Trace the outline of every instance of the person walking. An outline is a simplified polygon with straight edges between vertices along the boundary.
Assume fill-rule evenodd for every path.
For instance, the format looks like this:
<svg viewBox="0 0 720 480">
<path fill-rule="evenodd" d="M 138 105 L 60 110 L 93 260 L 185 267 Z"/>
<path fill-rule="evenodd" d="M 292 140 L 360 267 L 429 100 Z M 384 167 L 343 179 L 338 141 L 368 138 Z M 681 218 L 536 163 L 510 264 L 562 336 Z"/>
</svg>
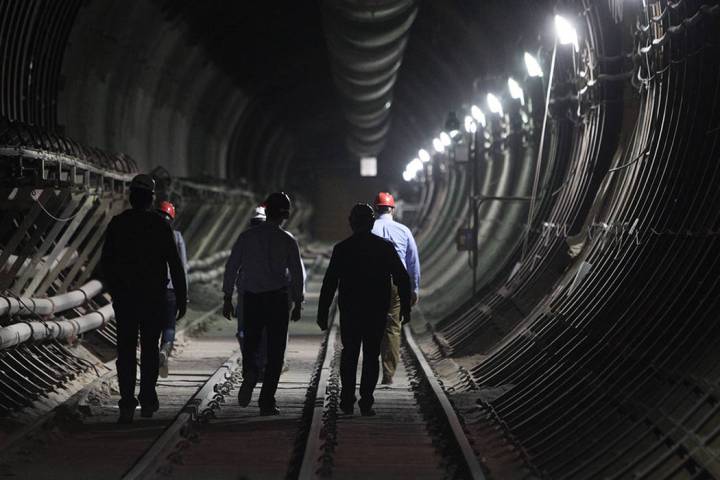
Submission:
<svg viewBox="0 0 720 480">
<path fill-rule="evenodd" d="M 156 387 L 159 365 L 159 342 L 161 333 L 166 324 L 168 267 L 177 298 L 176 320 L 185 316 L 187 295 L 185 275 L 171 227 L 150 209 L 154 200 L 155 182 L 149 175 L 139 174 L 132 179 L 129 190 L 131 208 L 114 217 L 107 227 L 101 258 L 101 265 L 104 281 L 112 297 L 117 326 L 117 373 L 121 397 L 119 401 L 120 414 L 117 423 L 131 423 L 139 400 L 142 417 L 151 417 L 159 407 Z M 138 333 L 140 333 L 141 356 L 140 361 L 140 389 L 137 401 L 135 397 L 136 373 L 136 356 Z"/>
<path fill-rule="evenodd" d="M 339 287 L 340 333 L 343 347 L 341 355 L 341 397 L 340 408 L 346 415 L 354 412 L 357 365 L 361 347 L 363 352 L 359 407 L 363 416 L 375 416 L 373 394 L 378 380 L 380 367 L 379 360 L 381 343 L 391 303 L 391 291 L 397 291 L 400 303 L 400 315 L 405 322 L 410 321 L 411 296 L 409 276 L 391 242 L 371 233 L 374 217 L 372 208 L 366 204 L 356 204 L 351 211 L 349 220 L 353 235 L 335 246 L 323 280 L 319 302 L 317 322 L 322 331 L 327 329 L 329 311 L 335 292 Z"/>
<path fill-rule="evenodd" d="M 420 262 L 416 242 L 409 228 L 393 219 L 395 204 L 393 196 L 386 192 L 379 192 L 375 200 L 375 204 L 378 215 L 372 230 L 373 233 L 392 242 L 399 257 L 409 274 L 411 285 L 411 303 L 414 307 L 418 300 L 420 276 Z M 382 379 L 382 384 L 388 385 L 393 383 L 393 379 L 400 357 L 401 330 L 402 326 L 400 315 L 400 299 L 396 288 L 393 288 L 392 297 L 385 334 L 384 335 L 381 349 L 383 374 Z"/>
<path fill-rule="evenodd" d="M 243 380 L 238 393 L 238 404 L 244 408 L 249 405 L 253 391 L 259 377 L 257 353 L 264 328 L 267 335 L 267 361 L 261 390 L 258 402 L 261 416 L 280 414 L 276 402 L 275 395 L 284 360 L 289 320 L 300 320 L 304 291 L 303 267 L 297 240 L 280 226 L 289 218 L 291 206 L 289 197 L 284 192 L 277 192 L 270 195 L 264 203 L 266 208 L 266 222 L 241 233 L 233 247 L 225 268 L 223 315 L 230 320 L 233 312 L 232 296 L 238 274 L 242 271 L 244 335 Z"/>
<path fill-rule="evenodd" d="M 168 268 L 168 282 L 166 294 L 167 298 L 167 323 L 162 333 L 160 347 L 160 376 L 165 378 L 169 375 L 168 366 L 168 360 L 173 350 L 176 330 L 176 315 L 177 297 Z M 188 265 L 186 245 L 182 233 L 172 227 L 176 217 L 176 210 L 174 204 L 168 201 L 164 201 L 160 203 L 157 213 L 173 228 L 174 239 L 187 280 Z"/>
</svg>

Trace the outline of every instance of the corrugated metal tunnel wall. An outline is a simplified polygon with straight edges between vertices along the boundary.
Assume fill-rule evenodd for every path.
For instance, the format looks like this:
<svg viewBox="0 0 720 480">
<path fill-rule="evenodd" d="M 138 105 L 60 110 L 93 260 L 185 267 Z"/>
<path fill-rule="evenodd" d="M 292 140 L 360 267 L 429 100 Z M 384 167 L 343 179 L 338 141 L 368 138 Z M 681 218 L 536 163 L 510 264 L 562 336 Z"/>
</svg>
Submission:
<svg viewBox="0 0 720 480">
<path fill-rule="evenodd" d="M 582 39 L 578 53 L 563 49 L 557 66 L 558 82 L 551 96 L 550 124 L 545 159 L 557 169 L 546 176 L 531 228 L 529 250 L 523 259 L 519 247 L 508 258 L 496 255 L 491 244 L 481 249 L 492 274 L 476 297 L 445 318 L 433 317 L 434 356 L 453 359 L 467 371 L 466 394 L 478 401 L 487 425 L 500 430 L 514 447 L 515 461 L 542 478 L 710 478 L 719 474 L 720 435 L 718 329 L 718 178 L 720 107 L 719 4 L 711 1 L 656 1 L 624 10 L 613 2 L 565 2 L 562 12 L 576 22 Z M 457 254 L 436 249 L 437 243 L 425 242 L 423 254 L 427 261 L 448 265 Z M 425 240 L 448 231 L 436 218 L 420 219 L 421 225 L 438 231 L 422 233 Z M 448 283 L 442 276 L 432 275 L 428 292 Z M 463 190 L 455 189 L 442 194 L 441 204 L 447 205 Z M 486 211 L 485 220 L 508 220 L 506 215 Z M 435 190 L 449 180 L 435 177 Z M 468 268 L 458 274 L 467 284 Z"/>
</svg>

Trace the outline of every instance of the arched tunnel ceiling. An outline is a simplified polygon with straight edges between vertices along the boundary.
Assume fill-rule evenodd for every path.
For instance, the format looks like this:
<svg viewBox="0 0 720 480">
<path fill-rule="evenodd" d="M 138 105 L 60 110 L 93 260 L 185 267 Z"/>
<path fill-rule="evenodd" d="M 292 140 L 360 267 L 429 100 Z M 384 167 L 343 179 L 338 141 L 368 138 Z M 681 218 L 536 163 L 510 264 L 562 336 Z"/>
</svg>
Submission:
<svg viewBox="0 0 720 480">
<path fill-rule="evenodd" d="M 269 187 L 274 173 L 287 171 L 302 184 L 315 166 L 354 168 L 357 155 L 380 153 L 379 175 L 395 183 L 405 163 L 424 142 L 442 126 L 447 110 L 467 101 L 476 78 L 494 70 L 507 70 L 520 42 L 537 36 L 539 13 L 548 14 L 547 2 L 516 0 L 500 5 L 460 1 L 438 3 L 426 1 L 356 2 L 339 1 L 290 3 L 281 7 L 265 2 L 206 2 L 155 0 L 129 4 L 116 0 L 98 0 L 80 7 L 63 62 L 64 87 L 60 89 L 59 119 L 67 133 L 87 143 L 132 155 L 144 169 L 160 164 L 176 174 L 242 177 Z M 371 68 L 372 76 L 352 68 Z"/>
</svg>

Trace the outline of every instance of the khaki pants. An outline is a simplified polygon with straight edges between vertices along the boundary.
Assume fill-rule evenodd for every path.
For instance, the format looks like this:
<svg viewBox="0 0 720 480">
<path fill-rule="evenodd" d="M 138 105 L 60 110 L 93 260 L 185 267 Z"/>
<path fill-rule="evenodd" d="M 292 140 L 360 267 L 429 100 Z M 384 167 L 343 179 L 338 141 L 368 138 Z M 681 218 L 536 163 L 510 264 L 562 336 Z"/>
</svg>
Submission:
<svg viewBox="0 0 720 480">
<path fill-rule="evenodd" d="M 400 315 L 401 305 L 398 290 L 396 286 L 392 283 L 391 290 L 391 300 L 387 318 L 387 322 L 381 346 L 381 351 L 383 378 L 393 379 L 400 357 L 400 353 L 401 331 L 402 327 Z"/>
</svg>

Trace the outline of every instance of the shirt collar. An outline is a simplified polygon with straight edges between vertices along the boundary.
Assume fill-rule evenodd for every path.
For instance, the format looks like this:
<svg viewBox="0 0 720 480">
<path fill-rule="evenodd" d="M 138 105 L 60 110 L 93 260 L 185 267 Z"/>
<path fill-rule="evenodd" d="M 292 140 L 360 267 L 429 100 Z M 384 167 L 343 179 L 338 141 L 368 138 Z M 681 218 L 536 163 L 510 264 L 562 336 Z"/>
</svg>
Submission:
<svg viewBox="0 0 720 480">
<path fill-rule="evenodd" d="M 392 221 L 392 215 L 389 213 L 383 213 L 385 214 L 381 214 L 378 218 L 380 220 L 388 220 Z"/>
</svg>

